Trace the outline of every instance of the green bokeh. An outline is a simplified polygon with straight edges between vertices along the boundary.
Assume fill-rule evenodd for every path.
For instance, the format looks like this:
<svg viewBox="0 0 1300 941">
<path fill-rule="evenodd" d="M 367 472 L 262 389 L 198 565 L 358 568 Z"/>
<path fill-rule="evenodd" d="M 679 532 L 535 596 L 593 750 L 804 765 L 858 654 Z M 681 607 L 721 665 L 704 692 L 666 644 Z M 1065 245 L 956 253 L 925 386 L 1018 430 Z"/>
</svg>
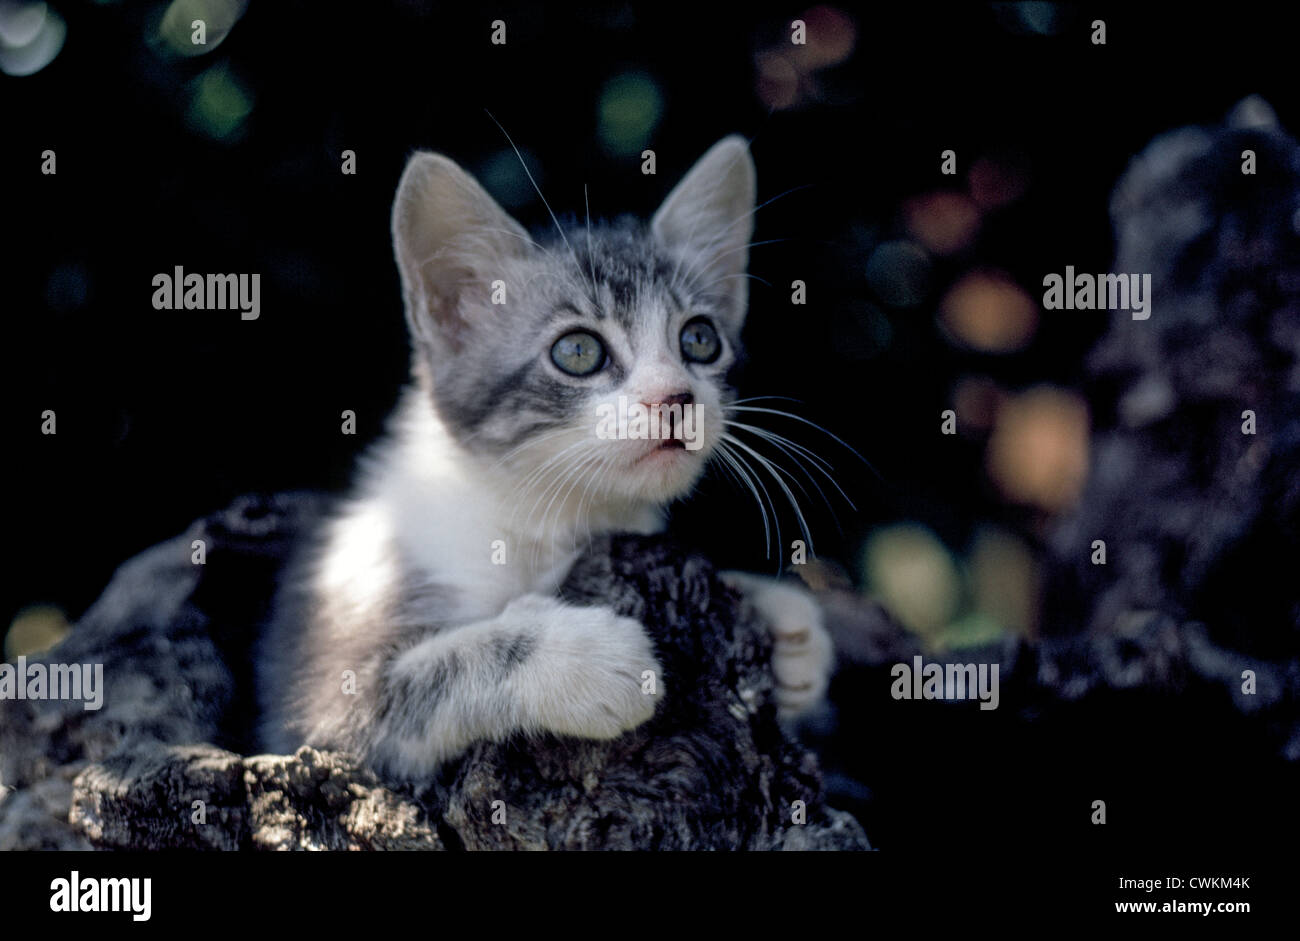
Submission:
<svg viewBox="0 0 1300 941">
<path fill-rule="evenodd" d="M 608 81 L 599 96 L 597 107 L 598 122 L 597 135 L 603 147 L 608 153 L 618 156 L 637 156 L 646 148 L 663 115 L 663 95 L 654 79 L 645 72 L 633 71 L 618 75 Z"/>
<path fill-rule="evenodd" d="M 193 84 L 193 92 L 187 116 L 191 126 L 213 139 L 226 140 L 237 136 L 252 108 L 252 96 L 223 64 L 211 68 L 198 77 Z"/>
</svg>

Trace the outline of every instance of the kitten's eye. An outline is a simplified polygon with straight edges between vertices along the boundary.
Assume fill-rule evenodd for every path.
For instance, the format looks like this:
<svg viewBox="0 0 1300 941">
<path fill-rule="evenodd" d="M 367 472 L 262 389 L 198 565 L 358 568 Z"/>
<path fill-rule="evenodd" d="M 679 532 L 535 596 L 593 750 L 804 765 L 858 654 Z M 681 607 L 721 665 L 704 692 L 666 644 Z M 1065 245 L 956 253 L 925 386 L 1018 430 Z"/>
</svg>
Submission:
<svg viewBox="0 0 1300 941">
<path fill-rule="evenodd" d="M 687 361 L 705 364 L 715 361 L 721 353 L 721 341 L 716 331 L 708 320 L 701 318 L 686 323 L 681 333 L 681 343 L 682 355 Z"/>
<path fill-rule="evenodd" d="M 553 344 L 550 355 L 553 362 L 563 372 L 576 376 L 586 376 L 594 373 L 603 367 L 606 361 L 606 351 L 601 341 L 594 335 L 581 331 L 576 331 L 560 338 Z"/>
</svg>

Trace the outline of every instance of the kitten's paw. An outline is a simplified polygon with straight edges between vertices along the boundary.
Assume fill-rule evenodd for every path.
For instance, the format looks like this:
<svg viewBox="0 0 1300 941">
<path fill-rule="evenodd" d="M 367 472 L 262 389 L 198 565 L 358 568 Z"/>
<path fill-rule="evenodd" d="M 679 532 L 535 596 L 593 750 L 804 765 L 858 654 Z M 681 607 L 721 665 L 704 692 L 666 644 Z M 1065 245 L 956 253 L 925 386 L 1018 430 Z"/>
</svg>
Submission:
<svg viewBox="0 0 1300 941">
<path fill-rule="evenodd" d="M 536 660 L 528 678 L 531 717 L 538 728 L 560 734 L 593 739 L 610 740 L 650 720 L 663 693 L 663 671 L 645 628 L 635 619 L 619 616 L 609 607 L 579 607 L 556 602 L 557 608 L 549 613 Z"/>
<path fill-rule="evenodd" d="M 776 684 L 775 695 L 780 712 L 787 715 L 797 715 L 812 707 L 826 694 L 833 668 L 833 642 L 825 626 L 822 610 L 813 597 L 802 588 L 768 579 L 751 576 L 725 578 L 741 590 L 766 622 L 774 643 L 772 663 Z"/>
</svg>

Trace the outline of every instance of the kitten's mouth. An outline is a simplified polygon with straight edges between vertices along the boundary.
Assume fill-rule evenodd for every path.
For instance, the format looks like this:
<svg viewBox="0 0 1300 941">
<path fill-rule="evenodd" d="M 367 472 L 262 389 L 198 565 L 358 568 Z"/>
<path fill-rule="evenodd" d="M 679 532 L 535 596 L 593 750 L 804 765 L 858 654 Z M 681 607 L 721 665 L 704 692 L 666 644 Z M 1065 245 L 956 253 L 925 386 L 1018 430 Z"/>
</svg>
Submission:
<svg viewBox="0 0 1300 941">
<path fill-rule="evenodd" d="M 675 460 L 675 457 L 669 459 L 668 454 L 677 452 L 690 453 L 683 440 L 670 438 L 653 445 L 646 449 L 640 456 L 636 458 L 634 463 L 641 463 L 657 459 L 668 460 Z"/>
</svg>

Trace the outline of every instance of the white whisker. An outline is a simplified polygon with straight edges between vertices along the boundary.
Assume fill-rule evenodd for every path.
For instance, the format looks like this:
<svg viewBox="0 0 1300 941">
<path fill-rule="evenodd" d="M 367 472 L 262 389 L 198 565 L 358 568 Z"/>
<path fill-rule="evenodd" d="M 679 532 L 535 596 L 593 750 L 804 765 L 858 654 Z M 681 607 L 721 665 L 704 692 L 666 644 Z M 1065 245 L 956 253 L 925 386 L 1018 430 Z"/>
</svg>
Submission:
<svg viewBox="0 0 1300 941">
<path fill-rule="evenodd" d="M 726 407 L 735 411 L 753 412 L 777 415 L 803 423 L 825 434 L 842 446 L 861 461 L 874 473 L 880 476 L 874 467 L 862 455 L 836 435 L 817 423 L 796 414 L 781 410 L 761 407 L 737 405 L 733 403 Z"/>
<path fill-rule="evenodd" d="M 742 449 L 749 454 L 765 469 L 770 473 L 776 483 L 785 494 L 799 521 L 801 531 L 808 545 L 809 552 L 813 553 L 813 541 L 805 518 L 801 508 L 793 493 L 783 479 L 778 471 L 784 471 L 785 475 L 790 476 L 789 472 L 778 466 L 738 439 L 724 432 L 722 436 L 728 442 Z M 778 543 L 784 552 L 784 544 L 780 542 L 779 529 L 778 527 Z"/>
<path fill-rule="evenodd" d="M 775 505 L 762 482 L 740 455 L 727 446 L 726 441 L 719 441 L 717 451 L 744 479 L 760 506 L 764 528 L 765 558 L 771 558 L 771 529 L 769 525 L 767 507 L 759 495 L 760 489 L 772 507 L 773 521 L 777 528 L 777 544 L 780 549 L 779 521 L 776 517 Z"/>
<path fill-rule="evenodd" d="M 724 419 L 726 426 L 741 429 L 755 434 L 779 448 L 790 456 L 800 468 L 804 468 L 800 455 L 807 459 L 836 489 L 855 513 L 858 508 L 830 472 L 834 467 L 810 449 L 792 440 L 769 430 L 756 426 Z M 822 495 L 829 509 L 834 509 L 811 474 L 805 469 L 806 474 Z"/>
<path fill-rule="evenodd" d="M 574 250 L 558 220 L 524 160 L 521 153 L 504 127 L 491 113 L 492 112 L 484 110 L 497 125 L 514 151 L 531 184 L 538 195 L 551 218 L 556 230 L 576 262 L 578 256 Z M 597 302 L 597 298 L 593 297 L 593 303 Z"/>
</svg>

